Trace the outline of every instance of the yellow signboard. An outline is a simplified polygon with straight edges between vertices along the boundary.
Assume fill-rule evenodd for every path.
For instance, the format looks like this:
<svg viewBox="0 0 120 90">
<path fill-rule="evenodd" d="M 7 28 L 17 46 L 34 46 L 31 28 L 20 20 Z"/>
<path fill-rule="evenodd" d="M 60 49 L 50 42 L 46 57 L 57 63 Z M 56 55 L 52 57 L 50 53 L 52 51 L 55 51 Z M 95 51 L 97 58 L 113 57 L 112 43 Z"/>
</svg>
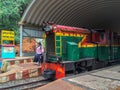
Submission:
<svg viewBox="0 0 120 90">
<path fill-rule="evenodd" d="M 6 40 L 10 41 L 14 41 L 14 31 L 12 31 L 2 30 L 1 34 L 2 38 L 1 37 L 2 41 Z"/>
</svg>

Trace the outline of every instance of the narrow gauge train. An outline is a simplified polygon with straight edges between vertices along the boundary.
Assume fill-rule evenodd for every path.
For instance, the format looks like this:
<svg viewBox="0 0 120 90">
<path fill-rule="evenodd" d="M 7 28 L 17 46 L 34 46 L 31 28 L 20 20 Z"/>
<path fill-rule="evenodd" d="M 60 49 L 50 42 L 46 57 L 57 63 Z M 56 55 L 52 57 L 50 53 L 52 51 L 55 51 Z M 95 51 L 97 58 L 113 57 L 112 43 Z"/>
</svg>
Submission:
<svg viewBox="0 0 120 90">
<path fill-rule="evenodd" d="M 79 72 L 83 70 L 90 70 L 106 66 L 108 64 L 115 61 L 119 61 L 120 57 L 120 37 L 118 33 L 102 30 L 97 31 L 93 30 L 89 30 L 84 28 L 79 28 L 66 26 L 51 24 L 47 24 L 45 25 L 44 25 L 43 29 L 45 32 L 46 50 L 47 53 L 46 56 L 47 57 L 44 69 L 44 71 L 43 75 L 47 78 L 53 78 L 58 79 L 64 77 L 67 73 L 67 72 L 71 71 L 75 72 Z"/>
</svg>

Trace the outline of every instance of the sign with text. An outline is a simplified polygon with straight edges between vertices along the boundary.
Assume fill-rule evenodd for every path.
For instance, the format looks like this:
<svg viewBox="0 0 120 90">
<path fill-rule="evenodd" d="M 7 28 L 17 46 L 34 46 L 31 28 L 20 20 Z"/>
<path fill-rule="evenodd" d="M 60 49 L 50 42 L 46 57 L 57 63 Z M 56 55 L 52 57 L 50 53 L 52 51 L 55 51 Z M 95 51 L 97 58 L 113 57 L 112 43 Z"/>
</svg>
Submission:
<svg viewBox="0 0 120 90">
<path fill-rule="evenodd" d="M 12 31 L 2 30 L 2 34 L 1 32 L 2 36 L 2 41 L 5 40 L 11 41 L 9 40 L 14 41 L 14 31 Z"/>
</svg>

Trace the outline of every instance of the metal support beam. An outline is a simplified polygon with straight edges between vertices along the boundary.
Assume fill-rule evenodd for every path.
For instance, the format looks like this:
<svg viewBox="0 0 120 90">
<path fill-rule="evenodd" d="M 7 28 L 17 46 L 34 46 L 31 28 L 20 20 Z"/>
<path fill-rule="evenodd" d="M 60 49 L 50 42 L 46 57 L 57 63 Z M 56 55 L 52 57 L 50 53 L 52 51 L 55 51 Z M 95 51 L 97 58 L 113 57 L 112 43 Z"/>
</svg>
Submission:
<svg viewBox="0 0 120 90">
<path fill-rule="evenodd" d="M 22 40 L 23 36 L 22 38 L 23 34 L 23 25 L 20 25 L 20 57 L 22 57 Z"/>
</svg>

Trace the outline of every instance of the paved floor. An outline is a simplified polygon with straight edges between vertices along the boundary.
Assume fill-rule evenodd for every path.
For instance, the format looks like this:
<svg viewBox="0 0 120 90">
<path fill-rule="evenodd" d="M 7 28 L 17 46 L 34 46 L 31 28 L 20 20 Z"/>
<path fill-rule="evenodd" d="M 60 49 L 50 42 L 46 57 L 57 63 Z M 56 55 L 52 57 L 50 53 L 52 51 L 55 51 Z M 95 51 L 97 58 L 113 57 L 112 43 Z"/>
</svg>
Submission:
<svg viewBox="0 0 120 90">
<path fill-rule="evenodd" d="M 91 72 L 87 72 L 82 74 L 72 76 L 64 78 L 60 80 L 56 80 L 56 81 L 42 87 L 37 88 L 36 90 L 120 90 L 120 65 L 116 65 L 118 66 L 114 66 L 103 69 L 96 70 Z"/>
<path fill-rule="evenodd" d="M 91 73 L 86 74 L 82 75 L 67 79 L 69 82 L 73 82 L 74 83 L 82 86 L 87 88 L 89 90 L 89 89 L 100 90 L 114 90 L 120 86 L 120 65 L 118 66 L 114 66 L 106 69 L 94 71 Z"/>
<path fill-rule="evenodd" d="M 84 89 L 79 87 L 71 84 L 62 80 L 56 80 L 56 81 L 42 87 L 35 89 L 36 90 L 86 90 Z"/>
</svg>

